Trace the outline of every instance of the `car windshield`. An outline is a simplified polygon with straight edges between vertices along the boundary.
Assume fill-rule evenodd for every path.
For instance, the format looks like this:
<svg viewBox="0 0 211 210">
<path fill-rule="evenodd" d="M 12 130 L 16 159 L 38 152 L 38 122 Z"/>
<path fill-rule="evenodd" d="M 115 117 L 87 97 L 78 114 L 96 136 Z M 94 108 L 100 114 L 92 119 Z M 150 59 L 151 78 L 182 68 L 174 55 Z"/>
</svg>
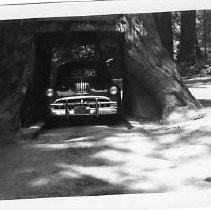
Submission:
<svg viewBox="0 0 211 210">
<path fill-rule="evenodd" d="M 99 83 L 104 80 L 103 84 L 104 83 L 109 79 L 108 69 L 105 68 L 102 63 L 86 62 L 77 62 L 75 63 L 69 63 L 62 65 L 58 68 L 57 75 L 57 87 L 70 88 L 74 86 L 74 83 L 84 81 L 84 82 L 88 82 L 91 84 L 95 83 Z"/>
<path fill-rule="evenodd" d="M 86 79 L 90 77 L 95 77 L 96 75 L 96 70 L 93 68 L 74 68 L 76 69 L 71 69 L 67 72 L 62 72 L 60 73 L 60 77 L 63 77 L 63 79 L 68 79 L 68 78 L 73 80 L 76 79 Z"/>
</svg>

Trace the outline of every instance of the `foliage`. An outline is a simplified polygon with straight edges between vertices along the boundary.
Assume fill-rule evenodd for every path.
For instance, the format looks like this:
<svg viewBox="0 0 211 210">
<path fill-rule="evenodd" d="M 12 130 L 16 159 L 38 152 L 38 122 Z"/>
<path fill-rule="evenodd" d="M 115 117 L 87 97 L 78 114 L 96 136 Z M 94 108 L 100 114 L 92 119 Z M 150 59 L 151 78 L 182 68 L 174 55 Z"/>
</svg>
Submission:
<svg viewBox="0 0 211 210">
<path fill-rule="evenodd" d="M 94 45 L 80 45 L 82 46 L 68 47 L 70 46 L 62 47 L 55 47 L 51 50 L 53 51 L 52 60 L 53 63 L 64 63 L 68 61 L 75 60 L 88 59 L 95 58 L 98 56 Z"/>
<path fill-rule="evenodd" d="M 181 20 L 180 22 L 181 17 L 181 13 L 177 11 L 173 12 L 172 13 L 172 22 L 173 38 L 173 43 L 174 59 L 176 60 L 178 50 L 180 42 L 180 38 L 181 26 Z"/>
<path fill-rule="evenodd" d="M 183 71 L 181 73 L 182 76 L 187 77 L 193 77 L 197 76 L 200 77 L 207 76 L 211 76 L 211 62 L 207 61 L 198 61 L 200 62 L 196 62 L 194 65 L 188 66 L 183 66 Z"/>
</svg>

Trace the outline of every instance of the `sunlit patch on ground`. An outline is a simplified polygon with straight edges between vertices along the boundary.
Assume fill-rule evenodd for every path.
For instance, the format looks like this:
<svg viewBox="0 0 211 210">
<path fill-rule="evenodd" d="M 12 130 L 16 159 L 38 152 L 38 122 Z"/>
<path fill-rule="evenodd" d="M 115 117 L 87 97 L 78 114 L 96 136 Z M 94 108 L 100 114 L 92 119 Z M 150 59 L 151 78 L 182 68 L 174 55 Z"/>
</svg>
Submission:
<svg viewBox="0 0 211 210">
<path fill-rule="evenodd" d="M 36 180 L 35 180 L 30 183 L 32 187 L 37 187 L 45 185 L 47 185 L 49 182 L 47 178 L 41 178 Z"/>
<path fill-rule="evenodd" d="M 211 82 L 211 78 L 209 77 L 203 77 L 201 78 L 195 78 L 187 80 L 185 80 L 186 82 L 187 87 L 189 88 L 191 92 L 196 98 L 200 100 L 201 99 L 207 100 L 205 99 L 211 100 L 210 93 Z"/>
</svg>

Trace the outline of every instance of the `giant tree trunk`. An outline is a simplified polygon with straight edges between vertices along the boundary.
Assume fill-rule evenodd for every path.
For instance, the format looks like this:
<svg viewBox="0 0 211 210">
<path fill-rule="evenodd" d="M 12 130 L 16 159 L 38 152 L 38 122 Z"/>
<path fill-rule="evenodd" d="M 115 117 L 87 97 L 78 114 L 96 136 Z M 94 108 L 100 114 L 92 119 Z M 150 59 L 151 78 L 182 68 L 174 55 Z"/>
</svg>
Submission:
<svg viewBox="0 0 211 210">
<path fill-rule="evenodd" d="M 11 133 L 18 130 L 20 126 L 20 115 L 23 103 L 27 89 L 28 76 L 29 70 L 29 66 L 24 64 L 30 61 L 30 56 L 29 49 L 24 47 L 29 45 L 27 45 L 28 40 L 22 38 L 22 26 L 19 21 L 16 24 L 8 22 L 9 23 L 0 23 L 0 30 L 1 34 L 0 43 L 1 48 L 0 53 L 1 58 L 0 61 L 0 116 L 0 134 L 5 133 Z"/>
<path fill-rule="evenodd" d="M 175 63 L 171 60 L 167 50 L 162 45 L 151 14 L 141 14 L 139 15 L 125 15 L 117 21 L 117 29 L 125 33 L 126 51 L 127 60 L 126 83 L 128 86 L 126 90 L 129 109 L 132 114 L 141 116 L 150 109 L 152 112 L 156 109 L 162 118 L 166 118 L 172 112 L 179 107 L 186 107 L 196 109 L 200 107 L 199 103 L 191 94 L 183 82 L 178 72 L 177 71 Z M 148 102 L 143 105 L 143 100 Z M 142 110 L 138 109 L 142 106 Z M 134 97 L 128 97 L 132 95 Z"/>
<path fill-rule="evenodd" d="M 124 104 L 126 113 L 148 119 L 159 118 L 165 118 L 176 109 L 179 107 L 197 108 L 201 106 L 190 93 L 183 83 L 174 63 L 170 57 L 168 52 L 162 45 L 152 15 L 148 14 L 138 14 L 136 15 L 127 15 L 106 17 L 102 17 L 101 21 L 97 19 L 88 21 L 70 22 L 70 31 L 77 30 L 92 31 L 118 31 L 123 33 L 124 37 L 125 64 L 124 77 Z M 62 22 L 51 21 L 47 22 L 33 22 L 29 21 L 25 23 L 20 21 L 15 22 L 0 24 L 0 33 L 1 31 L 0 44 L 1 48 L 0 53 L 1 57 L 0 64 L 0 85 L 1 89 L 0 94 L 0 130 L 7 130 L 9 131 L 18 129 L 20 120 L 20 115 L 21 111 L 27 113 L 23 104 L 27 89 L 29 90 L 30 81 L 35 81 L 36 90 L 39 90 L 40 85 L 44 86 L 46 81 L 47 73 L 43 77 L 39 76 L 40 79 L 44 78 L 43 81 L 36 80 L 33 75 L 42 74 L 37 72 L 42 67 L 34 65 L 31 41 L 36 31 L 44 33 L 51 31 L 56 31 L 64 32 L 61 26 Z M 47 69 L 47 62 L 43 68 Z M 43 98 L 38 98 L 39 103 Z M 43 54 L 39 54 L 44 60 Z M 123 48 L 119 51 L 123 52 Z M 43 63 L 43 59 L 39 60 Z M 37 105 L 33 102 L 33 106 Z"/>
</svg>

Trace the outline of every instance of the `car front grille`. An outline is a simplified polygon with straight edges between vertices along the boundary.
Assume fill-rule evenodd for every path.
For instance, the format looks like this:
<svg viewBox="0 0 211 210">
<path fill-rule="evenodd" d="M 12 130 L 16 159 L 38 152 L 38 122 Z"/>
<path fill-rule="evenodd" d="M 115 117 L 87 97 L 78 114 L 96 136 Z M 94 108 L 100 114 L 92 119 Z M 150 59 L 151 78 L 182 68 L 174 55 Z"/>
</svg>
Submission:
<svg viewBox="0 0 211 210">
<path fill-rule="evenodd" d="M 89 83 L 83 82 L 78 82 L 80 83 L 75 83 L 75 86 L 76 92 L 87 92 L 89 85 Z"/>
</svg>

